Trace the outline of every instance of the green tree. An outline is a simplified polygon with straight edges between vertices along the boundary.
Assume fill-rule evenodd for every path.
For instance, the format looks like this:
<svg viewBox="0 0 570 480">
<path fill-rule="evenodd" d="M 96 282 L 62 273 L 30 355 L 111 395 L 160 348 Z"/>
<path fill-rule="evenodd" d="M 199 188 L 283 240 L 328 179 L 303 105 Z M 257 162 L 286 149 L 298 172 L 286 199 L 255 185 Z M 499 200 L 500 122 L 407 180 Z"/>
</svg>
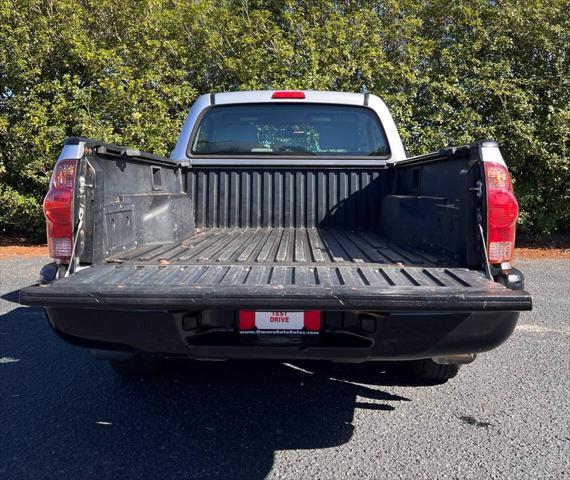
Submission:
<svg viewBox="0 0 570 480">
<path fill-rule="evenodd" d="M 570 231 L 570 139 L 570 79 L 568 52 L 570 25 L 569 0 L 435 0 L 337 1 L 219 0 L 105 0 L 98 2 L 74 0 L 0 0 L 0 222 L 6 231 L 42 236 L 41 200 L 47 188 L 51 170 L 65 136 L 83 135 L 165 154 L 172 148 L 186 112 L 196 96 L 205 92 L 244 89 L 301 88 L 372 92 L 382 97 L 393 111 L 409 154 L 417 154 L 482 138 L 498 139 L 511 169 L 521 206 L 521 227 L 534 232 Z"/>
</svg>

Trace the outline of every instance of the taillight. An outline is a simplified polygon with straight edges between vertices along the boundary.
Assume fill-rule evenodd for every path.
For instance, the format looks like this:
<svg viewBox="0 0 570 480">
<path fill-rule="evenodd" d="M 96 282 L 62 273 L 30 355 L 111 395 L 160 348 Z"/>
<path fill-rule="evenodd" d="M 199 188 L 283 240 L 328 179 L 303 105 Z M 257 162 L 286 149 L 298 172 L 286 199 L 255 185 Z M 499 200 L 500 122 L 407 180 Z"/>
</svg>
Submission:
<svg viewBox="0 0 570 480">
<path fill-rule="evenodd" d="M 504 165 L 496 163 L 485 163 L 486 188 L 487 192 L 487 251 L 489 263 L 496 264 L 511 261 L 513 254 L 515 241 L 516 223 L 518 215 L 518 204 L 514 195 L 509 172 Z"/>
<path fill-rule="evenodd" d="M 272 95 L 271 99 L 305 99 L 305 93 L 302 91 L 275 91 Z"/>
<path fill-rule="evenodd" d="M 71 258 L 73 242 L 73 202 L 77 160 L 61 160 L 56 163 L 50 182 L 50 187 L 43 204 L 43 209 L 46 220 L 46 225 L 49 255 L 52 258 L 60 260 L 68 260 Z"/>
</svg>

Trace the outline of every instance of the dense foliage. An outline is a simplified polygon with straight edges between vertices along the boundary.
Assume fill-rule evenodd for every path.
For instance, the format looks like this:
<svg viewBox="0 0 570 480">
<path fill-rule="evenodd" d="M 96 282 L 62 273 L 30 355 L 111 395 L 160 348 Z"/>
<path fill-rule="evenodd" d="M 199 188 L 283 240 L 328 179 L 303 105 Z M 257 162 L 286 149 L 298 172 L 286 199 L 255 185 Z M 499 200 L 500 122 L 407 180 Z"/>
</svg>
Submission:
<svg viewBox="0 0 570 480">
<path fill-rule="evenodd" d="M 72 135 L 90 136 L 166 155 L 172 146 L 191 102 L 202 92 L 272 88 L 323 89 L 372 92 L 382 97 L 394 113 L 409 154 L 417 154 L 482 138 L 498 139 L 511 169 L 522 210 L 521 225 L 530 232 L 570 231 L 570 74 L 569 70 L 570 0 L 389 0 L 381 1 L 207 0 L 0 0 L 0 222 L 5 231 L 42 235 L 41 200 L 64 137 Z"/>
</svg>

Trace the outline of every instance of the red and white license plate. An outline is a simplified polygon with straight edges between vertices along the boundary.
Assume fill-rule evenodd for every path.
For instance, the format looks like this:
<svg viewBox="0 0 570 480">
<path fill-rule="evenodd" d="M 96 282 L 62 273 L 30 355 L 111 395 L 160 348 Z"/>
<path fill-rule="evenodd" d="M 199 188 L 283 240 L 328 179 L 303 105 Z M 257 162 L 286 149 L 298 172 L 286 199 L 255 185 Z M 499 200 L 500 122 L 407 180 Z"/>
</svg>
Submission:
<svg viewBox="0 0 570 480">
<path fill-rule="evenodd" d="M 239 330 L 241 334 L 272 334 L 295 335 L 315 335 L 319 333 L 321 326 L 321 312 L 317 310 L 307 311 L 265 311 L 239 310 Z"/>
</svg>

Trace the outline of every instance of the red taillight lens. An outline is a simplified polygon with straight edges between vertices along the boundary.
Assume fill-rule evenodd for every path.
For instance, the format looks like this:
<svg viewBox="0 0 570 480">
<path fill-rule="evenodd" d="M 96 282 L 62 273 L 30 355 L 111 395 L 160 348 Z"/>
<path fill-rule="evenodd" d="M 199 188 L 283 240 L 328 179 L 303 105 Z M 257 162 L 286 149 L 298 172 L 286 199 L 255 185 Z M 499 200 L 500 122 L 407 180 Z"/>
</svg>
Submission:
<svg viewBox="0 0 570 480">
<path fill-rule="evenodd" d="M 514 250 L 516 227 L 516 222 L 518 215 L 518 204 L 514 196 L 509 172 L 504 165 L 492 163 L 485 163 L 487 198 L 487 246 L 489 262 L 495 264 L 511 261 Z"/>
<path fill-rule="evenodd" d="M 277 91 L 272 94 L 272 99 L 305 99 L 305 93 L 302 91 Z"/>
<path fill-rule="evenodd" d="M 73 200 L 77 161 L 75 160 L 63 160 L 56 163 L 50 183 L 50 188 L 44 200 L 43 208 L 46 221 L 46 225 L 49 255 L 51 258 L 62 260 L 69 260 L 72 252 L 73 220 Z"/>
<path fill-rule="evenodd" d="M 489 227 L 495 229 L 506 228 L 514 225 L 518 215 L 518 208 L 516 200 L 511 192 L 493 191 L 488 196 L 489 213 L 488 217 Z"/>
</svg>

